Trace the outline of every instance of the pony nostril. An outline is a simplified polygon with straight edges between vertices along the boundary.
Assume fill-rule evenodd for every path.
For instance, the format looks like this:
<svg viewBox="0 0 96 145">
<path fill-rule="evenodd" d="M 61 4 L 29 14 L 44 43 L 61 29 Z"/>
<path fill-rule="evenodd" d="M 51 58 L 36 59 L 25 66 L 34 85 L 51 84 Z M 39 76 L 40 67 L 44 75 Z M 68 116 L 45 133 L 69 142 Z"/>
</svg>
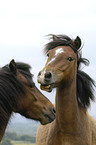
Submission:
<svg viewBox="0 0 96 145">
<path fill-rule="evenodd" d="M 41 74 L 41 70 L 38 74 L 39 77 Z"/>
<path fill-rule="evenodd" d="M 56 114 L 56 110 L 53 106 L 52 108 L 52 112 Z"/>
<path fill-rule="evenodd" d="M 46 78 L 50 79 L 52 76 L 51 72 L 46 72 L 45 74 L 45 78 Z"/>
<path fill-rule="evenodd" d="M 45 75 L 45 79 L 44 77 L 45 82 L 50 82 L 52 76 L 51 72 L 46 72 Z"/>
</svg>

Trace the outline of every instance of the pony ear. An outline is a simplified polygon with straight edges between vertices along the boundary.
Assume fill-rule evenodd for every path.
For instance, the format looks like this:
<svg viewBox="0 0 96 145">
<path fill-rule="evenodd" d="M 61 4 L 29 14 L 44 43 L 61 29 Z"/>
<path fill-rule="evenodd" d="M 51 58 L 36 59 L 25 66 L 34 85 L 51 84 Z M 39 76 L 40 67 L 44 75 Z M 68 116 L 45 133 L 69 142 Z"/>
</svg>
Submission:
<svg viewBox="0 0 96 145">
<path fill-rule="evenodd" d="M 73 43 L 74 49 L 75 47 L 77 51 L 80 47 L 81 45 L 81 39 L 77 36 Z"/>
<path fill-rule="evenodd" d="M 16 64 L 13 58 L 10 62 L 9 67 L 12 73 L 13 72 L 15 75 L 17 73 L 17 69 Z"/>
</svg>

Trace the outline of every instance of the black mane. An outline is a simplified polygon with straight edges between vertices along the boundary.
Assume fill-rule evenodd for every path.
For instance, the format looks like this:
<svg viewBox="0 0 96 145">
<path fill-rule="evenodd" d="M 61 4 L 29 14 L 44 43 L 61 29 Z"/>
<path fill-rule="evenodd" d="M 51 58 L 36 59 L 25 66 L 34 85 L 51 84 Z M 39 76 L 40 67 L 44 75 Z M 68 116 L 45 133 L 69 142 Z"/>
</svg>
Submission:
<svg viewBox="0 0 96 145">
<path fill-rule="evenodd" d="M 21 98 L 18 96 L 22 96 L 22 98 L 25 94 L 26 93 L 25 90 L 23 82 L 18 78 L 18 76 L 11 72 L 10 67 L 9 69 L 9 65 L 7 65 L 3 67 L 0 70 L 0 123 L 3 123 L 3 125 L 5 120 L 6 122 L 6 118 L 7 114 L 11 114 L 15 106 L 16 109 L 18 102 L 18 100 L 19 102 Z M 24 76 L 25 76 L 32 88 L 32 84 L 33 86 L 34 84 L 32 80 L 32 76 L 33 76 L 30 72 L 30 67 L 31 69 L 30 65 L 23 63 L 16 63 L 17 68 L 17 72 L 18 71 Z"/>
<path fill-rule="evenodd" d="M 90 104 L 90 100 L 94 101 L 94 96 L 93 92 L 95 84 L 94 80 L 87 74 L 84 72 L 80 70 L 80 66 L 83 62 L 83 64 L 88 66 L 89 64 L 89 60 L 81 57 L 81 49 L 83 48 L 79 48 L 78 51 L 75 46 L 74 48 L 74 40 L 69 37 L 65 35 L 49 35 L 50 37 L 51 42 L 50 40 L 50 42 L 46 44 L 45 49 L 44 47 L 45 54 L 47 54 L 49 50 L 53 49 L 58 46 L 70 46 L 77 55 L 77 98 L 78 104 L 83 106 L 84 108 L 88 108 Z M 81 39 L 77 36 L 80 40 L 81 42 Z"/>
</svg>

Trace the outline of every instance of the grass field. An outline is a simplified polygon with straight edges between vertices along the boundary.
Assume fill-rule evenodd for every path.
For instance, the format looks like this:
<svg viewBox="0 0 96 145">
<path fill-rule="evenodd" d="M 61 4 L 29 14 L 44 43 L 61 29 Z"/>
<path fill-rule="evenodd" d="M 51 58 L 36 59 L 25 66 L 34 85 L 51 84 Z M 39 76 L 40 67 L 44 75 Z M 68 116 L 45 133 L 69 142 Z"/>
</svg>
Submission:
<svg viewBox="0 0 96 145">
<path fill-rule="evenodd" d="M 32 143 L 22 141 L 12 141 L 10 142 L 14 145 L 37 145 Z"/>
</svg>

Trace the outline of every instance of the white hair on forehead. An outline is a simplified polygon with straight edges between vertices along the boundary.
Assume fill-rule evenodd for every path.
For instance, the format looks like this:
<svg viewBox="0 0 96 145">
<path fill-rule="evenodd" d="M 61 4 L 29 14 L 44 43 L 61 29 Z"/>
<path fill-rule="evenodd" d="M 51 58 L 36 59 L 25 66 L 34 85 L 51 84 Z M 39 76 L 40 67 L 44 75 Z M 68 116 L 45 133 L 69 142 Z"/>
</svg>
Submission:
<svg viewBox="0 0 96 145">
<path fill-rule="evenodd" d="M 62 54 L 60 53 L 64 53 L 64 52 L 63 48 L 58 48 L 55 52 L 55 54 L 53 58 L 49 61 L 47 65 L 48 65 L 54 61 L 56 59 L 57 55 Z"/>
<path fill-rule="evenodd" d="M 58 48 L 55 52 L 55 56 L 56 56 L 61 53 L 65 53 L 64 52 L 63 48 Z"/>
</svg>

